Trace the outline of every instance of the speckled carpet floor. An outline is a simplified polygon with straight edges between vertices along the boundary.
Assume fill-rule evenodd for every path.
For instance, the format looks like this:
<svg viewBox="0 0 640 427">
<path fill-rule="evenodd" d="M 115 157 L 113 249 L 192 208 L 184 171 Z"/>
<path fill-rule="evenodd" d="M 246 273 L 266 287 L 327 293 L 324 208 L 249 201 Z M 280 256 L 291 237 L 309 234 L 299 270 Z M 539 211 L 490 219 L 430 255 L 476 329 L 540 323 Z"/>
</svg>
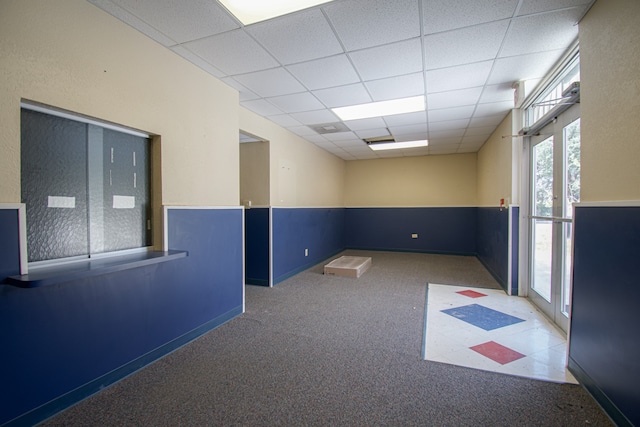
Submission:
<svg viewBox="0 0 640 427">
<path fill-rule="evenodd" d="M 112 386 L 43 423 L 52 426 L 488 426 L 604 426 L 612 423 L 581 386 L 545 382 L 427 361 L 420 359 L 426 285 L 427 281 L 497 289 L 498 285 L 475 258 L 403 253 L 348 251 L 340 255 L 372 256 L 373 266 L 359 279 L 322 275 L 322 267 L 328 260 L 272 288 L 247 286 L 245 313 Z"/>
</svg>

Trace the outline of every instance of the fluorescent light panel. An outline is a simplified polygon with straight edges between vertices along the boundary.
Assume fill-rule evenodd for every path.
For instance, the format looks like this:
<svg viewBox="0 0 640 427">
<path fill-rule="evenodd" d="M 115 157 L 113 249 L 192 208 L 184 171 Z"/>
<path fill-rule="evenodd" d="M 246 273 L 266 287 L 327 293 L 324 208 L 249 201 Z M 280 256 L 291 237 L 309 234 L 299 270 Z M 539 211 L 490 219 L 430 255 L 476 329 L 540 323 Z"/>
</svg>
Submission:
<svg viewBox="0 0 640 427">
<path fill-rule="evenodd" d="M 413 97 L 384 101 L 374 102 L 350 106 L 334 108 L 331 110 L 343 121 L 386 116 L 398 114 L 417 112 L 425 110 L 425 101 L 424 96 L 417 96 Z"/>
<path fill-rule="evenodd" d="M 227 9 L 231 13 L 245 25 L 249 25 L 258 22 L 284 15 L 331 1 L 332 0 L 236 0 L 219 0 Z"/>
<path fill-rule="evenodd" d="M 367 145 L 372 149 L 376 151 L 380 150 L 399 149 L 413 148 L 424 147 L 428 146 L 428 140 L 416 140 L 414 141 L 393 142 L 377 143 L 371 143 Z"/>
</svg>

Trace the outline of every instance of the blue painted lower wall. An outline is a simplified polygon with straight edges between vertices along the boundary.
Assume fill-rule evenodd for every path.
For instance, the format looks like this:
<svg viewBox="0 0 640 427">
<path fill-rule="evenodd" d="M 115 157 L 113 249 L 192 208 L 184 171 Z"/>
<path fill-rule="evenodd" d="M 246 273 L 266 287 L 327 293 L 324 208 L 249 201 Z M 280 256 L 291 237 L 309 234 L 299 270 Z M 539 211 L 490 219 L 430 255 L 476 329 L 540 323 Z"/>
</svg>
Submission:
<svg viewBox="0 0 640 427">
<path fill-rule="evenodd" d="M 272 208 L 272 218 L 273 284 L 277 284 L 331 256 L 345 249 L 344 231 L 345 219 L 345 210 L 341 208 Z M 305 249 L 308 249 L 308 256 L 305 256 Z"/>
<path fill-rule="evenodd" d="M 245 210 L 245 281 L 249 284 L 268 286 L 269 282 L 269 208 L 253 208 Z"/>
<path fill-rule="evenodd" d="M 640 207 L 578 207 L 574 211 L 574 243 L 572 309 L 569 355 L 570 368 L 578 378 L 596 398 L 618 425 L 640 425 L 640 363 L 640 341 L 637 336 L 640 323 L 640 294 L 637 290 L 640 280 Z"/>
<path fill-rule="evenodd" d="M 189 251 L 188 257 L 167 262 L 50 286 L 27 289 L 0 284 L 0 340 L 2 347 L 0 354 L 0 424 L 12 421 L 9 425 L 31 425 L 84 398 L 242 312 L 243 304 L 243 270 L 242 209 L 170 209 L 167 214 L 169 248 Z M 0 220 L 0 230 L 14 221 L 3 216 Z M 7 252 L 15 252 L 19 248 L 8 248 Z M 3 234 L 2 246 L 8 246 Z"/>
<path fill-rule="evenodd" d="M 509 212 L 508 208 L 501 208 L 496 207 L 488 208 L 483 207 L 477 209 L 477 257 L 503 288 L 506 292 L 509 280 L 508 271 L 509 249 Z"/>
<path fill-rule="evenodd" d="M 441 208 L 346 208 L 345 228 L 346 247 L 356 249 L 424 252 L 434 253 L 468 255 L 475 255 L 477 251 L 476 241 L 477 227 L 477 208 L 457 207 L 445 207 Z M 411 234 L 419 234 L 417 239 L 412 239 Z"/>
</svg>

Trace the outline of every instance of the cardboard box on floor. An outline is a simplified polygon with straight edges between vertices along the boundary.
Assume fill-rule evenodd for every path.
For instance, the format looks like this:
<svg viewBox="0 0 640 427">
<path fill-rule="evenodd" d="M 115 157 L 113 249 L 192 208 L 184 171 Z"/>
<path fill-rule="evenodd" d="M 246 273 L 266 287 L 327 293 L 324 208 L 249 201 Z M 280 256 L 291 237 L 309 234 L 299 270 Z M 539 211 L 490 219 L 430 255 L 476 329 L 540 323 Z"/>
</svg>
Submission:
<svg viewBox="0 0 640 427">
<path fill-rule="evenodd" d="M 332 261 L 328 264 L 324 266 L 324 274 L 348 277 L 359 278 L 371 265 L 371 257 L 343 256 Z"/>
</svg>

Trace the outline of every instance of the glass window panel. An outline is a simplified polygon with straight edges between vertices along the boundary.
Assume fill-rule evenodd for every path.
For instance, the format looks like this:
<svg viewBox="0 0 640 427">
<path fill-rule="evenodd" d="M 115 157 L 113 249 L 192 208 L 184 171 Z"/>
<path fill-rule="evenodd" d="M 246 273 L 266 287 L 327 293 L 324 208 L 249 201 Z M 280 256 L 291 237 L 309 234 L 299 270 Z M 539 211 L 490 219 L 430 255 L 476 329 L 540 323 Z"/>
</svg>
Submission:
<svg viewBox="0 0 640 427">
<path fill-rule="evenodd" d="M 553 225 L 552 221 L 535 219 L 533 221 L 533 261 L 532 288 L 546 300 L 551 302 L 552 266 L 552 235 Z"/>
<path fill-rule="evenodd" d="M 533 164 L 534 172 L 533 177 L 534 181 L 533 208 L 533 216 L 551 216 L 553 205 L 553 137 L 550 137 L 533 147 Z"/>
<path fill-rule="evenodd" d="M 580 118 L 573 122 L 564 128 L 565 160 L 565 181 L 566 185 L 565 192 L 565 217 L 571 218 L 573 213 L 573 204 L 580 202 Z"/>
</svg>

